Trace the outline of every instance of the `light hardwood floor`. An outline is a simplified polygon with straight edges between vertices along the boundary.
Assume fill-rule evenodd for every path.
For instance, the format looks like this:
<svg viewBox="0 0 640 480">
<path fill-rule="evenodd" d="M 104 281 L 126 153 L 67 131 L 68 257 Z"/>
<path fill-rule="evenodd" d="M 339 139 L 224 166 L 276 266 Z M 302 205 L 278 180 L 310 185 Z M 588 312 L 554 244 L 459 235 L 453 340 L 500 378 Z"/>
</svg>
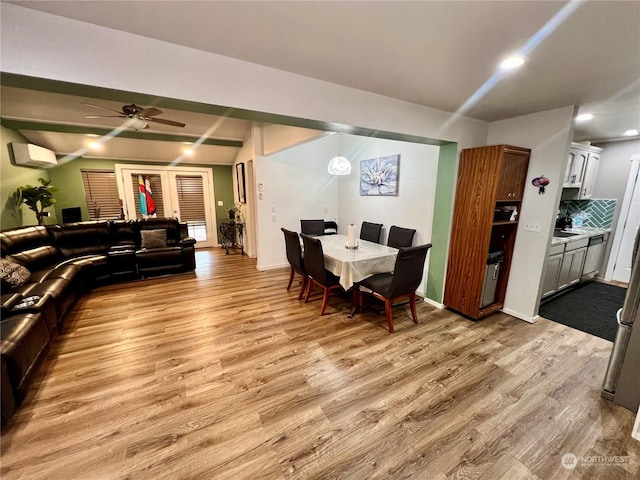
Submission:
<svg viewBox="0 0 640 480">
<path fill-rule="evenodd" d="M 324 317 L 319 317 L 320 299 L 306 304 L 297 300 L 297 288 L 286 291 L 289 269 L 258 272 L 254 260 L 215 249 L 197 252 L 197 272 L 101 287 L 81 297 L 67 316 L 64 332 L 57 338 L 33 389 L 2 437 L 1 479 L 434 479 L 638 479 L 640 443 L 630 438 L 634 414 L 601 398 L 599 392 L 611 346 L 609 342 L 543 319 L 532 325 L 499 313 L 476 323 L 419 302 L 419 326 L 412 323 L 408 306 L 394 308 L 395 335 L 387 333 L 384 315 L 369 310 L 349 320 L 350 297 L 332 296 Z M 628 462 L 615 465 L 579 462 L 575 470 L 564 469 L 559 461 L 566 452 L 580 456 L 625 456 Z"/>
</svg>

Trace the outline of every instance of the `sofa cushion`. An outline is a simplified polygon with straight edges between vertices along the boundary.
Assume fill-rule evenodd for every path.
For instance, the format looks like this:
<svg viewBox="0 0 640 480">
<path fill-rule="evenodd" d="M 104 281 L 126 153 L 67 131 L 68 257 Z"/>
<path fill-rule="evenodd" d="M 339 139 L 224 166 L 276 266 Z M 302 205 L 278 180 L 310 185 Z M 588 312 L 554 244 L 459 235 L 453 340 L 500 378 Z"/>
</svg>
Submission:
<svg viewBox="0 0 640 480">
<path fill-rule="evenodd" d="M 109 249 L 111 240 L 110 227 L 109 222 L 105 221 L 93 221 L 87 222 L 72 223 L 63 225 L 52 225 L 48 227 L 53 243 L 58 249 L 64 258 L 77 257 L 92 254 L 104 254 Z"/>
<path fill-rule="evenodd" d="M 27 268 L 19 264 L 8 259 L 2 258 L 0 261 L 0 277 L 3 281 L 8 283 L 12 287 L 24 285 L 30 279 L 30 273 Z"/>
<path fill-rule="evenodd" d="M 21 227 L 0 232 L 1 257 L 26 250 L 30 250 L 41 246 L 51 244 L 49 234 L 45 226 L 33 226 L 29 227 Z"/>
<path fill-rule="evenodd" d="M 150 230 L 141 230 L 141 248 L 146 249 L 162 248 L 167 247 L 167 234 L 166 230 L 162 229 L 154 229 Z"/>
<path fill-rule="evenodd" d="M 46 269 L 56 265 L 61 258 L 58 250 L 54 246 L 46 245 L 31 249 L 13 253 L 7 257 L 9 260 L 14 261 L 24 266 L 29 270 L 33 272 Z"/>
</svg>

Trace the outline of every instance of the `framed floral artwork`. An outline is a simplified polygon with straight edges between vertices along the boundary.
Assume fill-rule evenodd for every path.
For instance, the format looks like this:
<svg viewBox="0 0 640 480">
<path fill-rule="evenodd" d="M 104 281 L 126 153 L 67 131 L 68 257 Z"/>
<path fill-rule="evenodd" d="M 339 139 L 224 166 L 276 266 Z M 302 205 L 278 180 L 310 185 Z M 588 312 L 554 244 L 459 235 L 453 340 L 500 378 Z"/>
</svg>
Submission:
<svg viewBox="0 0 640 480">
<path fill-rule="evenodd" d="M 398 177 L 400 154 L 399 154 L 364 160 L 360 161 L 360 196 L 396 196 L 398 193 Z"/>
</svg>

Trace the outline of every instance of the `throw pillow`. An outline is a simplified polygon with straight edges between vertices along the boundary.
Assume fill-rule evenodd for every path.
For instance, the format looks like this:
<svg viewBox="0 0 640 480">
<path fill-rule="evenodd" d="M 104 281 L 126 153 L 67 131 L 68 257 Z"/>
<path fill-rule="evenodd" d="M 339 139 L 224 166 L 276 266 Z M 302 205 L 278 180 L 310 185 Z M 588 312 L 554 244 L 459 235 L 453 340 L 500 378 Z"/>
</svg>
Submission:
<svg viewBox="0 0 640 480">
<path fill-rule="evenodd" d="M 153 229 L 151 230 L 141 230 L 141 237 L 142 245 L 141 245 L 143 249 L 161 248 L 167 246 L 167 237 L 166 230 L 162 229 Z"/>
<path fill-rule="evenodd" d="M 0 261 L 0 278 L 11 286 L 15 287 L 23 285 L 29 280 L 30 276 L 29 270 L 23 266 L 15 262 L 2 258 Z"/>
</svg>

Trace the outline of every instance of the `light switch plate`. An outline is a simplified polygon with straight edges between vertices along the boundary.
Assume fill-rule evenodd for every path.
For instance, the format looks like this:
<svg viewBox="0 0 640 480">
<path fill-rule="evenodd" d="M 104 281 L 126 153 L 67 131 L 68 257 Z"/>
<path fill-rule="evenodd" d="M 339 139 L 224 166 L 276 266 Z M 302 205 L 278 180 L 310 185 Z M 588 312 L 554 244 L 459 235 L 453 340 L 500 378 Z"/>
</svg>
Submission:
<svg viewBox="0 0 640 480">
<path fill-rule="evenodd" d="M 217 205 L 220 207 L 222 207 L 224 205 L 223 201 L 217 201 Z"/>
<path fill-rule="evenodd" d="M 530 221 L 525 221 L 524 224 L 524 230 L 526 231 L 537 232 L 541 232 L 541 224 L 540 222 Z"/>
</svg>

